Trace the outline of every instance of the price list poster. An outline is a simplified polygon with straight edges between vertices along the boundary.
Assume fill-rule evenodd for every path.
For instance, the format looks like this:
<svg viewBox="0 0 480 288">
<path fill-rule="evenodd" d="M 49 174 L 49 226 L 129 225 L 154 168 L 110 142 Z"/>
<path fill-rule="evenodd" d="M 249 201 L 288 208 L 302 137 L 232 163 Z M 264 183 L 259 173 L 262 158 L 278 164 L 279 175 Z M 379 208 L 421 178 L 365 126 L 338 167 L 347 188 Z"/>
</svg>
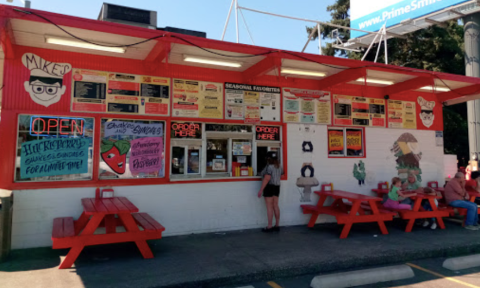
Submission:
<svg viewBox="0 0 480 288">
<path fill-rule="evenodd" d="M 143 115 L 151 115 L 168 116 L 170 104 L 170 79 L 168 78 L 106 72 L 77 69 L 74 69 L 73 76 L 74 82 L 72 96 L 72 111 L 114 113 L 119 113 Z"/>
<path fill-rule="evenodd" d="M 193 117 L 198 118 L 223 119 L 223 88 L 221 83 L 207 82 L 178 79 L 173 79 L 173 111 L 172 116 L 179 117 Z"/>
<path fill-rule="evenodd" d="M 330 124 L 331 116 L 331 96 L 330 92 L 315 90 L 311 90 L 291 88 L 283 88 L 284 112 L 284 122 L 294 123 L 317 124 Z"/>
<path fill-rule="evenodd" d="M 368 98 L 364 97 L 358 97 L 339 95 L 334 95 L 334 121 L 335 125 L 345 125 L 371 127 L 385 127 L 386 119 L 385 100 L 381 99 Z"/>
<path fill-rule="evenodd" d="M 388 123 L 389 128 L 412 129 L 417 129 L 415 110 L 416 112 L 416 103 L 412 102 L 396 100 L 388 100 Z"/>
</svg>

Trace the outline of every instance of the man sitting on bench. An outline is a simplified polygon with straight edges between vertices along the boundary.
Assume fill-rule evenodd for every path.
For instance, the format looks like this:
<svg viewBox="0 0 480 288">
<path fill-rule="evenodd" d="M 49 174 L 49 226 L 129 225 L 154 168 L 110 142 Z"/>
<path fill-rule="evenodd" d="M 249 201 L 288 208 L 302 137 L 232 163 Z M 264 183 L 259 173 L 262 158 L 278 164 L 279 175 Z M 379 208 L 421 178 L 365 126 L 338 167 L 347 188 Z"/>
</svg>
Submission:
<svg viewBox="0 0 480 288">
<path fill-rule="evenodd" d="M 445 199 L 448 205 L 459 208 L 463 208 L 467 209 L 467 213 L 466 217 L 465 228 L 469 230 L 476 230 L 480 229 L 478 222 L 477 205 L 469 201 L 468 202 L 469 196 L 465 189 L 465 177 L 463 173 L 459 172 L 455 174 L 455 178 L 449 181 L 445 188 Z"/>
</svg>

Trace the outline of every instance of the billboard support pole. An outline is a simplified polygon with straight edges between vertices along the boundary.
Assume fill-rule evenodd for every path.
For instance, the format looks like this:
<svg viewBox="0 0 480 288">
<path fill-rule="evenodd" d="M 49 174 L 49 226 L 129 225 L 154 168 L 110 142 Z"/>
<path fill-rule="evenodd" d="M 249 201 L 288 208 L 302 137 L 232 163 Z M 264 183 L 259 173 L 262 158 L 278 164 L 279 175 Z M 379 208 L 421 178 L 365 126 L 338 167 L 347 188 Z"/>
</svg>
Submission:
<svg viewBox="0 0 480 288">
<path fill-rule="evenodd" d="M 480 77 L 480 63 L 478 59 L 480 59 L 480 13 L 476 13 L 463 17 L 464 26 L 465 60 L 466 76 Z M 471 159 L 475 157 L 478 159 L 478 154 L 480 151 L 480 100 L 472 100 L 467 102 L 468 124 L 469 146 Z"/>
<path fill-rule="evenodd" d="M 232 9 L 234 5 L 235 0 L 232 0 L 229 11 L 227 17 L 224 28 L 221 39 L 223 41 L 230 18 L 232 10 Z"/>
<path fill-rule="evenodd" d="M 322 55 L 322 48 L 321 33 L 321 28 L 320 23 L 317 23 L 318 38 L 319 46 L 319 55 Z"/>
</svg>

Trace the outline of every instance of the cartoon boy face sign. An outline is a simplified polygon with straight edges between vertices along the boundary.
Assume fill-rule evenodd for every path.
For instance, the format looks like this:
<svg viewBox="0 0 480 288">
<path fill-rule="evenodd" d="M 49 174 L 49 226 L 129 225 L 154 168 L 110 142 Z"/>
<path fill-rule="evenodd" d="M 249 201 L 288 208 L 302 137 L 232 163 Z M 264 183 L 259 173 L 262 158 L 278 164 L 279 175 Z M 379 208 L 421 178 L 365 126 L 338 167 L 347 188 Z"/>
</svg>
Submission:
<svg viewBox="0 0 480 288">
<path fill-rule="evenodd" d="M 65 63 L 56 63 L 48 61 L 32 53 L 27 53 L 22 56 L 22 62 L 25 67 L 30 70 L 30 79 L 24 82 L 24 88 L 30 95 L 32 100 L 38 104 L 47 107 L 59 101 L 66 90 L 66 86 L 63 85 L 63 77 L 72 70 L 72 65 Z"/>
<path fill-rule="evenodd" d="M 420 104 L 421 108 L 421 113 L 419 114 L 422 121 L 425 127 L 430 128 L 433 124 L 435 117 L 433 110 L 435 103 L 434 101 L 428 101 L 423 98 L 423 97 L 419 96 L 418 99 L 418 103 Z"/>
</svg>

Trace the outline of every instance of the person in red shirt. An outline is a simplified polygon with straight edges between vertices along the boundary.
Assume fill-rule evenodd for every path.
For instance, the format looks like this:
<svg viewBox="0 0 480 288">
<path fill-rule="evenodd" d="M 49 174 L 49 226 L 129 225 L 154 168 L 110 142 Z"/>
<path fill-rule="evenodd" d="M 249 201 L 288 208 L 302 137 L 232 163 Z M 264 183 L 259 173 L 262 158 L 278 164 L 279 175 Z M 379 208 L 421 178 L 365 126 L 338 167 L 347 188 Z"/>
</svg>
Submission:
<svg viewBox="0 0 480 288">
<path fill-rule="evenodd" d="M 469 196 L 465 188 L 465 178 L 464 173 L 458 172 L 453 179 L 448 182 L 445 188 L 445 199 L 448 205 L 454 207 L 463 208 L 467 209 L 467 213 L 465 225 L 465 228 L 469 230 L 479 230 L 478 221 L 477 204 L 469 201 L 468 202 Z"/>
</svg>

